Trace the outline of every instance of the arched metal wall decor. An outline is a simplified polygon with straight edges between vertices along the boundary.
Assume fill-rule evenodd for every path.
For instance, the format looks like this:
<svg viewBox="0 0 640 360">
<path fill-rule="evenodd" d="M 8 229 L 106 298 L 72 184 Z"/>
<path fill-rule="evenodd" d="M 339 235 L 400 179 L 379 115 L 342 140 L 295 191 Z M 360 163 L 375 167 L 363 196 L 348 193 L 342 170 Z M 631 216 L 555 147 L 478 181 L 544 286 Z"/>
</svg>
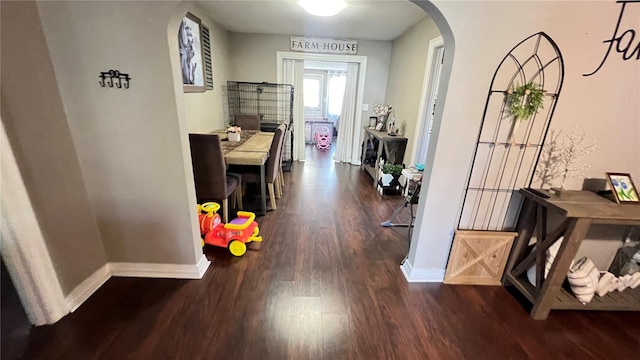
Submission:
<svg viewBox="0 0 640 360">
<path fill-rule="evenodd" d="M 459 230 L 478 230 L 511 231 L 515 228 L 517 215 L 523 199 L 514 190 L 532 185 L 534 172 L 545 140 L 563 82 L 564 72 L 563 60 L 559 49 L 553 40 L 542 31 L 525 39 L 515 46 L 503 59 L 494 74 L 488 94 L 480 130 L 478 136 L 470 173 L 466 188 L 458 226 Z M 537 85 L 544 91 L 544 99 L 542 108 L 528 120 L 514 120 L 508 110 L 507 94 L 510 90 L 529 83 Z"/>
</svg>

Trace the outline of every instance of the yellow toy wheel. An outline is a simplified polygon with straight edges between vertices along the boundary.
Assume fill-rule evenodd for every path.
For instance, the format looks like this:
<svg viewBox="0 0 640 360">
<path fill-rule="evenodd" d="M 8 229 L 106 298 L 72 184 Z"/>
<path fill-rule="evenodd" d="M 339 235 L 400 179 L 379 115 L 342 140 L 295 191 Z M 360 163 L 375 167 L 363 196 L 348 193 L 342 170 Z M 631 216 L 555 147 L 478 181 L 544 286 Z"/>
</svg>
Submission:
<svg viewBox="0 0 640 360">
<path fill-rule="evenodd" d="M 206 203 L 205 203 L 200 206 L 200 210 L 206 212 L 211 216 L 215 213 L 220 209 L 220 205 L 218 203 L 212 202 L 208 202 Z"/>
<path fill-rule="evenodd" d="M 257 225 L 254 229 L 252 234 L 251 237 L 256 237 L 254 236 L 258 235 L 259 231 L 259 227 Z"/>
<path fill-rule="evenodd" d="M 237 240 L 233 240 L 229 245 L 229 251 L 235 256 L 241 256 L 245 254 L 246 252 L 247 247 L 246 247 L 245 243 L 242 242 Z"/>
<path fill-rule="evenodd" d="M 204 247 L 205 246 L 205 242 L 204 239 L 201 239 L 201 246 Z"/>
</svg>

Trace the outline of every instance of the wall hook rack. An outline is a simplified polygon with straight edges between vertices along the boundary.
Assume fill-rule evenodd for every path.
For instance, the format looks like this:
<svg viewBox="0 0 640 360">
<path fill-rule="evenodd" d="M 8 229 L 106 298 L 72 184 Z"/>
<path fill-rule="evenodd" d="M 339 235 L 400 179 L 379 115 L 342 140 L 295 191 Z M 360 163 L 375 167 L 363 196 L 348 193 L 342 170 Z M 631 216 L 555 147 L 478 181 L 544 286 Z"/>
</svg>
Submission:
<svg viewBox="0 0 640 360">
<path fill-rule="evenodd" d="M 130 85 L 128 84 L 131 79 L 128 74 L 122 73 L 117 70 L 110 70 L 106 72 L 101 72 L 99 76 L 100 80 L 98 82 L 101 87 L 107 87 L 105 86 L 112 87 L 123 88 L 128 89 Z"/>
</svg>

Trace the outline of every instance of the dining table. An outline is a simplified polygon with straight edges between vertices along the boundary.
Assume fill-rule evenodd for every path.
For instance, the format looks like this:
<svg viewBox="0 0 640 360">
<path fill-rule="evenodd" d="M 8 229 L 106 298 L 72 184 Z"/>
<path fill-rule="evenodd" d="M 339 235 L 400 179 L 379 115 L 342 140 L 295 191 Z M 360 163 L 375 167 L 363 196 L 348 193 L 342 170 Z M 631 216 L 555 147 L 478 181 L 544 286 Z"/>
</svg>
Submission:
<svg viewBox="0 0 640 360">
<path fill-rule="evenodd" d="M 240 141 L 229 141 L 226 129 L 210 132 L 220 136 L 225 162 L 228 165 L 235 165 L 256 166 L 260 168 L 261 215 L 265 215 L 267 210 L 266 203 L 266 162 L 268 158 L 274 133 L 270 132 L 263 132 L 256 130 L 242 130 L 240 133 Z"/>
</svg>

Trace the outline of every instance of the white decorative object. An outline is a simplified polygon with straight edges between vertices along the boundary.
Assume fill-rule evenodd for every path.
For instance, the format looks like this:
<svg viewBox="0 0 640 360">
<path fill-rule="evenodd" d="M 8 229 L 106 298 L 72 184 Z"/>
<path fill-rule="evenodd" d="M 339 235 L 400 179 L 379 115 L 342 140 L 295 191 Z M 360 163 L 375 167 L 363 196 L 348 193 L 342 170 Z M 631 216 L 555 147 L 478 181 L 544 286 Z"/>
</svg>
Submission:
<svg viewBox="0 0 640 360">
<path fill-rule="evenodd" d="M 640 286 L 640 272 L 635 273 L 630 275 L 630 274 L 618 277 L 609 272 L 603 272 L 600 278 L 597 288 L 597 294 L 601 297 L 605 296 L 606 294 L 615 290 L 622 291 L 627 288 L 635 289 L 636 287 Z"/>
<path fill-rule="evenodd" d="M 381 176 L 381 185 L 384 186 L 390 186 L 394 178 L 395 177 L 391 174 L 382 173 Z"/>
<path fill-rule="evenodd" d="M 234 142 L 240 141 L 240 133 L 236 133 L 230 132 L 232 133 L 228 133 L 228 140 L 231 141 L 236 141 Z"/>
<path fill-rule="evenodd" d="M 545 254 L 546 256 L 544 270 L 544 278 L 545 280 L 554 262 L 563 240 L 563 237 L 561 237 L 547 249 Z M 534 286 L 536 286 L 536 265 L 534 265 L 528 269 L 527 273 L 527 277 L 530 283 Z"/>
<path fill-rule="evenodd" d="M 570 268 L 567 277 L 569 283 L 572 291 L 576 297 L 581 303 L 586 304 L 591 301 L 598 287 L 599 279 L 599 272 L 591 260 L 586 257 L 582 257 Z"/>
<path fill-rule="evenodd" d="M 392 105 L 376 104 L 374 106 L 374 112 L 378 115 L 385 115 L 385 116 L 389 115 L 392 111 Z"/>
<path fill-rule="evenodd" d="M 240 141 L 240 136 L 241 128 L 237 126 L 231 126 L 227 129 L 228 139 L 230 141 Z"/>
<path fill-rule="evenodd" d="M 560 189 L 564 188 L 566 179 L 572 177 L 584 177 L 587 173 L 590 167 L 588 164 L 581 164 L 582 159 L 598 147 L 595 142 L 588 142 L 586 134 L 579 132 L 576 126 L 571 134 L 567 133 L 565 128 L 556 133 L 552 130 L 543 150 L 541 154 L 541 160 L 535 174 L 542 182 L 542 189 L 547 185 L 552 186 L 554 180 L 560 178 Z"/>
</svg>

